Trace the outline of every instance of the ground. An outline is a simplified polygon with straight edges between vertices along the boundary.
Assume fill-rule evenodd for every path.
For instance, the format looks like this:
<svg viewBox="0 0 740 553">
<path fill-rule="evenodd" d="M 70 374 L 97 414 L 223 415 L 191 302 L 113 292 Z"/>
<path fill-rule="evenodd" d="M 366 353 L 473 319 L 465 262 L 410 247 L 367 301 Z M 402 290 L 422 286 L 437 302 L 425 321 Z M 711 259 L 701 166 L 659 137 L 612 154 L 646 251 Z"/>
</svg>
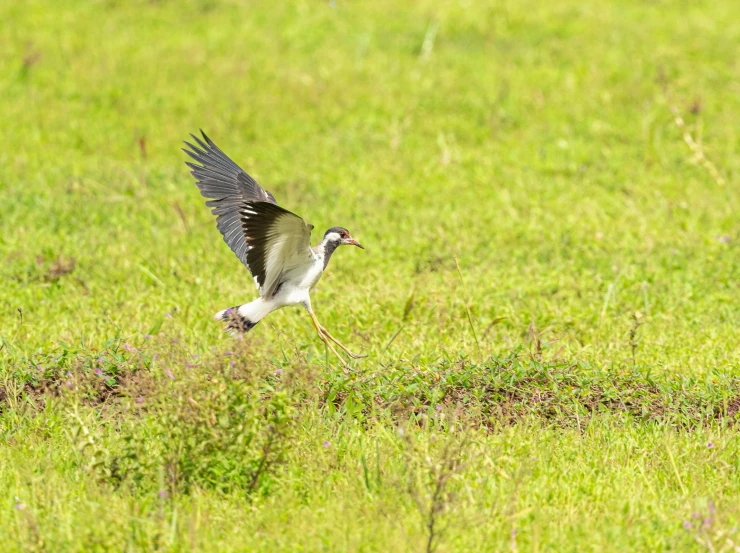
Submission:
<svg viewBox="0 0 740 553">
<path fill-rule="evenodd" d="M 740 464 L 737 417 L 740 406 L 740 234 L 739 230 L 740 16 L 735 2 L 465 2 L 416 2 L 58 1 L 30 1 L 0 5 L 0 139 L 0 282 L 0 519 L 5 551 L 733 551 L 740 547 Z M 345 369 L 328 355 L 300 307 L 272 314 L 240 341 L 224 334 L 212 314 L 256 297 L 252 279 L 223 242 L 183 162 L 182 141 L 201 128 L 287 208 L 315 225 L 314 244 L 329 226 L 344 225 L 367 249 L 340 248 L 312 296 L 321 323 L 350 347 L 370 355 Z"/>
</svg>

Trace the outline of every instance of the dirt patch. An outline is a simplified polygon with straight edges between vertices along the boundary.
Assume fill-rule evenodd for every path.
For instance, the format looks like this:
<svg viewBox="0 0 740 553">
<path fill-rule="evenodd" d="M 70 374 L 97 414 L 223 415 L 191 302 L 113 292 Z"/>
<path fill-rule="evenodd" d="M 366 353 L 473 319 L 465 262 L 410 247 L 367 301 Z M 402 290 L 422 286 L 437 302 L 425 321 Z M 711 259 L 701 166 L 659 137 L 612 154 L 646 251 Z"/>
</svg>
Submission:
<svg viewBox="0 0 740 553">
<path fill-rule="evenodd" d="M 732 398 L 727 402 L 727 407 L 724 416 L 733 420 L 738 419 L 740 414 L 740 395 Z"/>
<path fill-rule="evenodd" d="M 349 381 L 334 382 L 323 393 L 321 403 L 335 411 L 356 412 L 358 403 L 363 404 L 362 411 L 367 416 L 379 410 L 388 410 L 397 418 L 415 417 L 420 420 L 446 412 L 486 427 L 510 425 L 530 417 L 565 426 L 580 426 L 591 417 L 606 413 L 642 422 L 658 422 L 679 428 L 694 428 L 722 419 L 733 423 L 740 417 L 740 381 L 729 379 L 723 390 L 700 380 L 689 381 L 669 376 L 657 378 L 633 369 L 616 369 L 602 370 L 581 364 L 545 363 L 532 360 L 505 359 L 478 366 L 459 363 L 441 367 L 436 371 L 398 367 L 385 371 L 363 381 L 362 386 Z"/>
<path fill-rule="evenodd" d="M 615 368 L 603 369 L 585 364 L 520 358 L 516 354 L 482 364 L 470 364 L 464 360 L 423 367 L 391 365 L 374 372 L 324 371 L 307 362 L 300 352 L 283 361 L 284 368 L 265 359 L 263 352 L 253 351 L 250 341 L 237 341 L 227 344 L 230 349 L 214 350 L 201 358 L 194 356 L 175 339 L 151 337 L 136 345 L 113 341 L 105 350 L 78 352 L 62 350 L 47 355 L 42 359 L 26 359 L 16 367 L 18 388 L 39 407 L 43 407 L 49 397 L 73 395 L 82 402 L 113 412 L 123 400 L 134 406 L 161 392 L 164 385 L 199 373 L 203 379 L 227 366 L 233 379 L 258 377 L 268 384 L 278 382 L 301 405 L 308 409 L 318 406 L 368 421 L 382 411 L 401 421 L 411 417 L 421 421 L 448 413 L 469 423 L 492 428 L 533 418 L 557 425 L 581 427 L 591 417 L 606 413 L 642 422 L 654 421 L 680 428 L 692 428 L 723 420 L 733 423 L 740 418 L 740 379 L 727 377 L 720 385 L 696 378 L 672 376 L 655 377 L 637 369 Z M 0 410 L 8 402 L 7 391 L 0 388 Z"/>
<path fill-rule="evenodd" d="M 49 352 L 11 361 L 10 368 L 15 389 L 27 399 L 24 403 L 42 409 L 50 398 L 74 397 L 76 401 L 113 413 L 124 399 L 134 404 L 160 392 L 164 385 L 192 374 L 202 374 L 204 378 L 223 367 L 230 367 L 235 378 L 244 377 L 261 367 L 268 371 L 270 366 L 257 356 L 249 341 L 235 341 L 221 350 L 214 349 L 206 355 L 193 355 L 187 347 L 181 345 L 183 340 L 170 336 L 146 336 L 137 343 L 127 343 L 122 340 L 112 340 L 102 349 L 80 351 L 62 347 Z M 7 391 L 0 385 L 0 411 L 8 402 Z"/>
<path fill-rule="evenodd" d="M 43 275 L 43 279 L 47 281 L 55 281 L 65 275 L 73 272 L 76 266 L 76 260 L 74 257 L 66 258 L 60 256 L 53 262 L 52 262 L 48 269 Z"/>
</svg>

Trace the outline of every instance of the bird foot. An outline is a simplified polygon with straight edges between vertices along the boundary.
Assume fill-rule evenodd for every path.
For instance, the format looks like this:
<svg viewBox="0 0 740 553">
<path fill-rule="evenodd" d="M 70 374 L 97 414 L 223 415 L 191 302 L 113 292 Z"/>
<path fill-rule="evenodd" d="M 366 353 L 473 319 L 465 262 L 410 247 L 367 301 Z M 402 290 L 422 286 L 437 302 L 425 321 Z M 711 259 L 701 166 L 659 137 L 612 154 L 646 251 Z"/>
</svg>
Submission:
<svg viewBox="0 0 740 553">
<path fill-rule="evenodd" d="M 350 358 L 355 359 L 359 359 L 368 357 L 368 354 L 356 354 L 352 352 L 345 346 L 335 338 L 322 326 L 318 325 L 320 333 L 323 337 L 327 338 L 333 342 L 343 350 Z"/>
</svg>

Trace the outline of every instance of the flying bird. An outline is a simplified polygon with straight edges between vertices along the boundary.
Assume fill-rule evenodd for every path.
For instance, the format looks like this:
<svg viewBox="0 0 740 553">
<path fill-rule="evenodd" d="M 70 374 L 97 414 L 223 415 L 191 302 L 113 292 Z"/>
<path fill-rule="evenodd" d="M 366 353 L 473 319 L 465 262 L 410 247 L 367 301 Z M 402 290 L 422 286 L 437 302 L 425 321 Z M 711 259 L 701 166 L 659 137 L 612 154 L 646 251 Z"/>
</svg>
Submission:
<svg viewBox="0 0 740 553">
<path fill-rule="evenodd" d="M 215 315 L 215 319 L 226 323 L 225 330 L 234 333 L 246 333 L 271 312 L 286 306 L 301 305 L 307 310 L 320 338 L 342 363 L 347 364 L 331 343 L 335 344 L 354 360 L 366 356 L 353 353 L 329 333 L 319 322 L 311 307 L 310 292 L 319 281 L 334 251 L 341 245 L 352 245 L 364 249 L 350 234 L 346 228 L 335 226 L 326 231 L 321 242 L 315 247 L 311 248 L 310 237 L 313 227 L 297 215 L 279 206 L 274 197 L 219 149 L 201 129 L 202 139 L 191 133 L 195 144 L 185 141 L 184 152 L 199 164 L 186 162 L 207 205 L 217 217 L 217 227 L 226 243 L 251 273 L 259 291 L 259 298 L 249 303 L 222 310 Z"/>
</svg>

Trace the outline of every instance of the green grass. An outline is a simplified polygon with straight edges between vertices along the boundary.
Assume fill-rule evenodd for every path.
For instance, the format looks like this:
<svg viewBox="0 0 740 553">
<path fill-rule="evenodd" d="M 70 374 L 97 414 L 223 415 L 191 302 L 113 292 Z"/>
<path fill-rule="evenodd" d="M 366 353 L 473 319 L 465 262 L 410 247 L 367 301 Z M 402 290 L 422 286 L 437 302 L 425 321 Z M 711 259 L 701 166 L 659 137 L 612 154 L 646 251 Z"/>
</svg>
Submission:
<svg viewBox="0 0 740 553">
<path fill-rule="evenodd" d="M 32 1 L 0 5 L 0 139 L 0 283 L 0 523 L 7 551 L 704 551 L 740 544 L 740 471 L 736 422 L 740 401 L 740 234 L 738 227 L 740 14 L 734 2 L 389 2 L 105 1 L 87 3 Z M 316 226 L 315 242 L 327 227 L 343 224 L 367 248 L 339 250 L 312 296 L 323 325 L 351 348 L 369 354 L 347 373 L 328 357 L 302 309 L 274 312 L 241 342 L 225 336 L 211 314 L 254 298 L 253 281 L 223 242 L 185 167 L 180 142 L 200 127 L 288 208 Z M 672 111 L 679 113 L 706 161 L 692 153 Z"/>
</svg>

